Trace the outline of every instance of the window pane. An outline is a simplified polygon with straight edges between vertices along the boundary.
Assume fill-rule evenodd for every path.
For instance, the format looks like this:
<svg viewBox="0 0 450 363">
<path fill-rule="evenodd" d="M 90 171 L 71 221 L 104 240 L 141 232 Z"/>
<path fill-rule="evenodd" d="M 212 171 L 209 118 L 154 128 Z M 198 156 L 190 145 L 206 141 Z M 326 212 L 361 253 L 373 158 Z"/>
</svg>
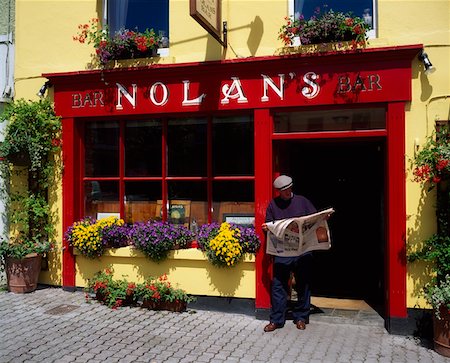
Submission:
<svg viewBox="0 0 450 363">
<path fill-rule="evenodd" d="M 119 164 L 119 128 L 117 122 L 89 122 L 86 123 L 84 143 L 85 153 L 85 176 L 92 177 L 118 176 Z"/>
<path fill-rule="evenodd" d="M 254 214 L 254 181 L 218 181 L 213 183 L 213 214 L 212 219 L 216 222 L 224 222 L 224 215 L 236 214 Z"/>
<path fill-rule="evenodd" d="M 177 181 L 170 181 L 168 184 L 168 192 L 169 204 L 171 207 L 168 213 L 168 220 L 174 223 L 183 223 L 192 230 L 194 230 L 196 225 L 201 225 L 208 222 L 207 188 L 206 182 Z"/>
<path fill-rule="evenodd" d="M 112 34 L 113 33 L 122 28 L 143 32 L 147 29 L 154 29 L 157 35 L 160 31 L 164 31 L 166 35 L 168 35 L 169 27 L 169 0 L 108 0 L 108 24 Z"/>
<path fill-rule="evenodd" d="M 168 154 L 168 176 L 206 176 L 207 170 L 206 166 L 207 156 L 207 123 L 205 119 L 180 119 L 169 121 L 167 136 Z"/>
<path fill-rule="evenodd" d="M 236 117 L 216 117 L 213 121 L 213 176 L 223 176 L 254 175 L 254 143 L 253 120 L 248 116 L 238 116 Z"/>
<path fill-rule="evenodd" d="M 375 108 L 372 109 L 336 110 L 314 111 L 305 111 L 285 113 L 278 113 L 274 115 L 274 128 L 276 133 L 302 132 L 331 131 L 359 130 L 378 129 L 385 129 L 385 110 L 382 108 Z"/>
<path fill-rule="evenodd" d="M 157 201 L 162 199 L 161 196 L 161 182 L 157 181 L 146 181 L 144 182 L 125 182 L 125 196 L 126 200 L 125 209 L 125 221 L 129 223 L 158 219 L 161 217 L 157 212 Z"/>
<path fill-rule="evenodd" d="M 118 215 L 120 213 L 119 200 L 119 185 L 117 181 L 84 181 L 84 206 L 85 216 L 89 216 L 95 218 L 100 218 L 102 213 L 114 213 Z"/>
<path fill-rule="evenodd" d="M 160 122 L 155 121 L 141 122 L 127 122 L 125 132 L 125 176 L 161 176 L 162 168 L 162 130 Z"/>
<path fill-rule="evenodd" d="M 373 0 L 349 0 L 345 1 L 335 0 L 294 0 L 294 11 L 296 16 L 303 14 L 304 18 L 308 19 L 313 16 L 316 9 L 320 7 L 321 13 L 331 9 L 337 12 L 352 12 L 354 16 L 357 16 L 364 19 L 366 23 L 370 25 L 372 29 L 374 28 L 373 21 L 374 21 Z"/>
</svg>

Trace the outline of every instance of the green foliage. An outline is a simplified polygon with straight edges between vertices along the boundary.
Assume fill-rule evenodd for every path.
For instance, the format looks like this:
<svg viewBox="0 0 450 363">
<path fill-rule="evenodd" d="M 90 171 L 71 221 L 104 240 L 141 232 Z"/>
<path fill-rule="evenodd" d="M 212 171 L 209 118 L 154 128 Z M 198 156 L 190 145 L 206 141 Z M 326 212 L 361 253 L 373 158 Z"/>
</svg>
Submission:
<svg viewBox="0 0 450 363">
<path fill-rule="evenodd" d="M 146 300 L 156 302 L 172 302 L 176 301 L 189 303 L 195 300 L 195 298 L 187 294 L 184 290 L 177 288 L 173 287 L 169 281 L 165 273 L 158 278 L 151 277 L 147 279 L 144 283 L 138 284 L 136 288 L 136 292 L 138 299 L 142 300 Z"/>
<path fill-rule="evenodd" d="M 92 279 L 89 280 L 88 287 L 88 292 L 96 293 L 96 298 L 100 300 L 109 307 L 115 309 L 124 305 L 133 305 L 136 301 L 136 296 L 135 294 L 136 284 L 127 280 L 125 278 L 118 280 L 113 279 L 113 273 L 112 269 L 108 268 L 104 270 L 97 272 Z"/>
<path fill-rule="evenodd" d="M 61 164 L 57 162 L 55 156 L 60 151 L 61 145 L 60 137 L 61 127 L 61 119 L 55 115 L 52 105 L 49 100 L 41 100 L 33 102 L 21 99 L 14 102 L 6 107 L 0 118 L 3 122 L 7 122 L 4 134 L 4 141 L 0 146 L 0 154 L 4 159 L 0 168 L 3 178 L 8 181 L 17 165 L 26 167 L 28 184 L 24 191 L 13 187 L 2 191 L 2 196 L 7 202 L 7 216 L 12 225 L 14 233 L 10 242 L 3 242 L 0 252 L 2 256 L 10 255 L 19 256 L 33 252 L 47 252 L 55 235 L 54 222 L 55 216 L 48 202 L 48 189 L 54 182 L 55 173 L 60 170 Z"/>
<path fill-rule="evenodd" d="M 421 260 L 424 261 L 431 262 L 431 267 L 435 275 L 433 284 L 439 284 L 439 282 L 445 280 L 447 275 L 450 275 L 450 236 L 444 236 L 436 234 L 425 240 L 421 249 L 413 253 L 409 254 L 408 258 L 410 262 Z"/>
<path fill-rule="evenodd" d="M 9 121 L 6 129 L 4 142 L 0 146 L 0 155 L 13 163 L 15 155 L 24 153 L 29 159 L 31 164 L 29 168 L 37 182 L 44 188 L 49 186 L 48 182 L 51 178 L 54 167 L 49 161 L 49 156 L 53 153 L 57 153 L 60 149 L 60 140 L 61 122 L 60 118 L 55 115 L 52 104 L 47 99 L 34 102 L 30 102 L 20 99 L 7 106 L 4 112 L 1 116 L 1 120 Z"/>
<path fill-rule="evenodd" d="M 446 275 L 445 279 L 436 285 L 431 285 L 425 289 L 425 295 L 427 300 L 432 306 L 434 310 L 436 317 L 440 319 L 440 308 L 445 307 L 446 309 L 450 309 L 450 275 Z"/>
<path fill-rule="evenodd" d="M 280 28 L 278 39 L 282 40 L 285 45 L 292 45 L 294 37 L 299 36 L 302 45 L 312 44 L 329 43 L 335 42 L 352 41 L 353 48 L 366 45 L 367 33 L 370 28 L 361 17 L 355 17 L 350 13 L 336 12 L 331 9 L 322 13 L 318 8 L 315 13 L 310 19 L 305 19 L 302 14 L 298 17 L 285 17 L 286 23 Z"/>
<path fill-rule="evenodd" d="M 428 138 L 425 144 L 415 156 L 413 166 L 413 170 L 414 180 L 423 184 L 427 184 L 430 190 L 441 182 L 450 179 L 450 131 L 449 126 L 443 126 L 438 129 L 435 134 Z"/>
<path fill-rule="evenodd" d="M 448 126 L 444 126 L 439 128 L 434 135 L 430 136 L 421 150 L 416 155 L 414 159 L 414 181 L 421 183 L 424 187 L 428 185 L 428 190 L 436 188 L 436 195 L 437 199 L 436 206 L 437 228 L 437 233 L 425 240 L 422 246 L 419 250 L 409 254 L 407 259 L 411 262 L 420 260 L 430 262 L 430 267 L 434 275 L 432 281 L 424 287 L 425 297 L 432 306 L 439 318 L 439 309 L 441 305 L 450 307 L 450 188 L 449 184 L 450 180 L 450 130 Z"/>
</svg>

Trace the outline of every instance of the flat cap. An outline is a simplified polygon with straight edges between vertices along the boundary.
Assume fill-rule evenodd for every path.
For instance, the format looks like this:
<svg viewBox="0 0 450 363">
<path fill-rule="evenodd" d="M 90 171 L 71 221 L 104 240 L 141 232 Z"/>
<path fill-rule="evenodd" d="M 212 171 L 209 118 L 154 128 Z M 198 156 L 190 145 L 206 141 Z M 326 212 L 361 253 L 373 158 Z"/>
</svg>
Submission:
<svg viewBox="0 0 450 363">
<path fill-rule="evenodd" d="M 289 188 L 293 186 L 293 183 L 292 178 L 286 175 L 281 175 L 275 179 L 273 183 L 274 188 L 281 190 L 284 190 Z"/>
</svg>

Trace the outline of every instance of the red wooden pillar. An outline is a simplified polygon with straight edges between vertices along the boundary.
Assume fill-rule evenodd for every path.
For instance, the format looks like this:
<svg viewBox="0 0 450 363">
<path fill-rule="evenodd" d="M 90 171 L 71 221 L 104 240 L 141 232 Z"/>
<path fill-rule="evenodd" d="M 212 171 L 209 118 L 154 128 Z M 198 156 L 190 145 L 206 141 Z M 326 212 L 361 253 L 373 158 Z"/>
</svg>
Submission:
<svg viewBox="0 0 450 363">
<path fill-rule="evenodd" d="M 263 242 L 260 250 L 256 256 L 256 294 L 255 305 L 256 309 L 266 309 L 270 308 L 270 298 L 271 266 L 270 261 L 265 252 L 265 236 L 262 231 L 261 226 L 265 219 L 265 214 L 267 206 L 272 196 L 272 188 L 271 184 L 272 170 L 272 144 L 271 140 L 272 126 L 269 109 L 258 109 L 254 111 L 254 131 L 255 142 L 254 146 L 255 160 L 255 222 L 256 230 L 260 238 Z"/>
<path fill-rule="evenodd" d="M 402 320 L 407 317 L 406 300 L 406 190 L 405 181 L 406 183 L 405 163 L 405 102 L 389 103 L 387 111 L 387 214 L 387 258 L 386 262 L 387 269 L 386 274 L 387 290 L 386 317 L 390 326 L 398 317 Z"/>
<path fill-rule="evenodd" d="M 79 197 L 76 192 L 78 190 L 76 183 L 77 170 L 75 166 L 79 164 L 76 159 L 75 122 L 73 118 L 67 118 L 62 120 L 62 155 L 64 168 L 62 182 L 63 191 L 62 206 L 63 211 L 62 218 L 63 234 L 71 224 L 78 218 L 76 206 L 78 205 L 75 199 Z M 73 291 L 75 288 L 75 257 L 73 254 L 73 250 L 63 236 L 62 265 L 62 285 L 63 289 Z"/>
</svg>

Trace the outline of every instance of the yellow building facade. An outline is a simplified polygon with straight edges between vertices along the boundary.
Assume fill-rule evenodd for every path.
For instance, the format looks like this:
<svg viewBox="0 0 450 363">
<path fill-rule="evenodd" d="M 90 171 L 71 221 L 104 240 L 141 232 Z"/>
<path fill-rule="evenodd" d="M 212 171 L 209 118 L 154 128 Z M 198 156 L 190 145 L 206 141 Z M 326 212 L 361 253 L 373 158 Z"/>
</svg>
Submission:
<svg viewBox="0 0 450 363">
<path fill-rule="evenodd" d="M 436 231 L 435 193 L 424 193 L 422 186 L 413 181 L 411 161 L 427 137 L 433 133 L 437 121 L 447 121 L 450 117 L 450 1 L 400 1 L 380 0 L 373 3 L 376 14 L 375 36 L 370 38 L 366 50 L 377 54 L 384 49 L 392 50 L 395 59 L 395 50 L 412 46 L 423 47 L 436 70 L 433 74 L 425 74 L 423 64 L 416 55 L 410 59 L 410 100 L 405 101 L 404 118 L 405 217 L 404 248 L 411 250 Z M 164 56 L 149 59 L 147 67 L 174 65 L 188 79 L 190 72 L 195 72 L 195 65 L 218 61 L 233 62 L 251 62 L 255 59 L 280 58 L 300 52 L 302 48 L 284 47 L 278 37 L 279 30 L 294 4 L 288 1 L 221 1 L 221 19 L 227 22 L 227 45 L 226 49 L 190 16 L 190 2 L 186 0 L 169 0 L 169 26 L 170 46 Z M 72 40 L 77 33 L 79 24 L 84 24 L 93 18 L 103 19 L 105 1 L 93 0 L 44 1 L 38 0 L 16 0 L 15 5 L 15 53 L 14 84 L 15 98 L 37 99 L 36 92 L 48 79 L 42 75 L 53 74 L 58 85 L 62 78 L 97 71 L 90 69 L 94 47 Z M 117 275 L 126 275 L 137 280 L 148 274 L 155 275 L 167 272 L 172 280 L 191 293 L 197 295 L 258 299 L 258 285 L 266 285 L 260 281 L 266 272 L 257 272 L 261 265 L 257 264 L 254 257 L 249 257 L 230 273 L 209 266 L 204 256 L 198 249 L 174 251 L 168 261 L 151 267 L 143 256 L 129 249 L 110 251 L 98 262 L 76 255 L 76 287 L 83 287 L 95 271 L 112 264 Z M 57 249 L 50 254 L 49 269 L 41 272 L 41 283 L 63 286 L 63 212 L 65 207 L 62 182 L 54 187 L 58 190 L 58 199 L 52 202 L 60 217 L 58 225 Z M 406 292 L 403 296 L 407 309 L 427 307 L 420 290 L 428 277 L 424 276 L 425 266 L 420 264 L 407 264 L 405 279 Z M 265 178 L 266 200 L 276 163 L 274 159 L 271 170 L 257 174 L 254 178 Z M 380 243 L 376 250 L 384 254 L 378 261 L 385 266 L 375 265 L 381 271 L 386 269 L 389 249 Z M 364 238 L 360 238 L 361 250 L 346 262 L 368 258 L 364 253 Z M 376 277 L 387 290 L 389 277 L 381 273 Z M 364 214 L 365 200 L 355 203 L 356 213 Z M 309 68 L 314 68 L 317 57 L 303 58 Z M 283 149 L 280 141 L 273 141 L 273 150 Z M 253 213 L 264 215 L 263 202 Z M 50 87 L 48 97 L 53 98 L 57 88 Z M 329 70 L 333 71 L 333 59 L 330 55 L 328 63 Z M 389 234 L 385 223 L 381 235 Z M 345 54 L 337 62 L 345 64 Z M 352 215 L 346 215 L 344 220 L 352 220 Z M 295 146 L 296 153 L 301 151 L 300 146 Z M 323 288 L 323 295 L 327 296 L 327 289 Z M 255 62 L 254 68 L 262 64 Z M 389 184 L 388 179 L 381 182 Z M 335 290 L 330 295 L 337 295 Z M 341 297 L 346 297 L 343 291 Z"/>
</svg>

